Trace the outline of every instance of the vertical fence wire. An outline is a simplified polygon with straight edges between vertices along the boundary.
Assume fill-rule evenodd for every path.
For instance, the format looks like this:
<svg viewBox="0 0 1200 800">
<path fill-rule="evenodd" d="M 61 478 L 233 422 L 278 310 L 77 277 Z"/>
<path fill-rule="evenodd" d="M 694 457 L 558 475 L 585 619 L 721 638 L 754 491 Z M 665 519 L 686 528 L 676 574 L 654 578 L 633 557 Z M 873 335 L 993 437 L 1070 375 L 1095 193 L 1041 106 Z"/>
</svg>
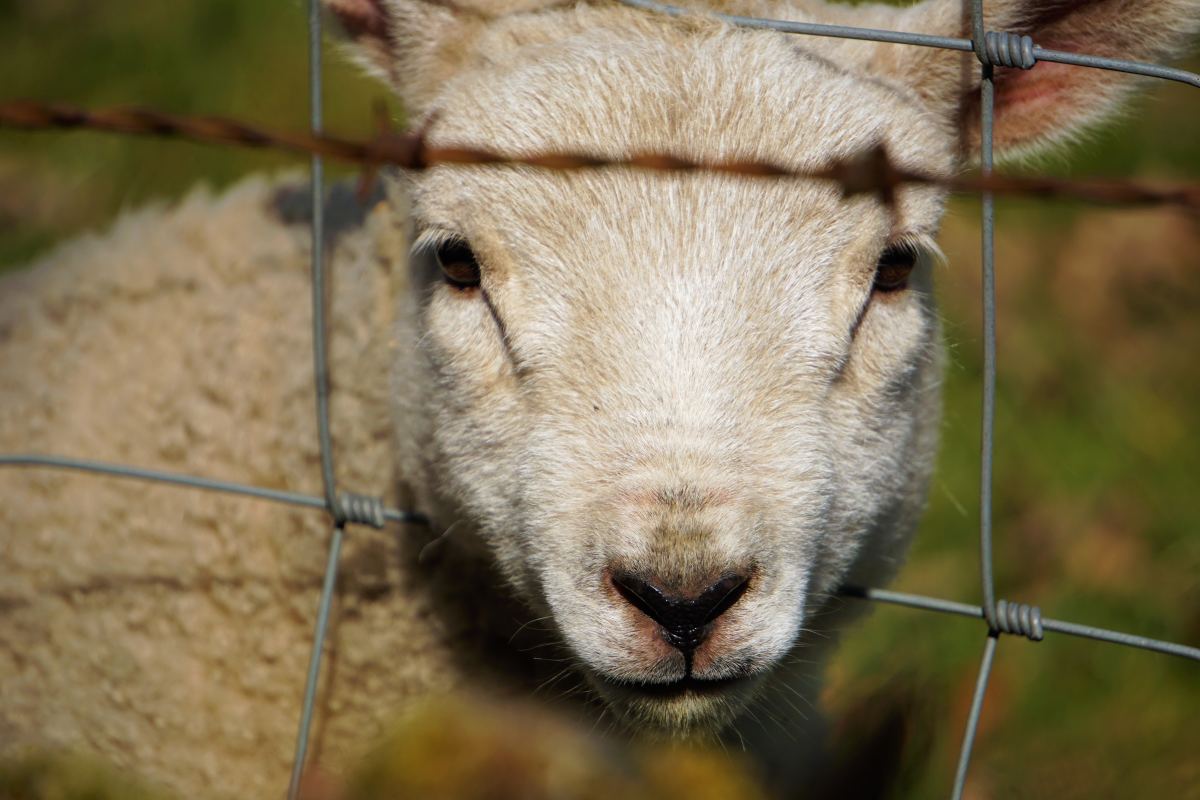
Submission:
<svg viewBox="0 0 1200 800">
<path fill-rule="evenodd" d="M 325 294 L 325 272 L 323 161 L 320 155 L 313 155 L 311 162 L 311 226 L 312 335 L 317 428 L 325 502 L 333 523 L 319 603 L 287 796 L 289 800 L 298 798 L 307 752 L 321 664 L 340 557 L 345 522 L 336 489 L 329 418 L 329 385 L 326 347 Z M 311 115 L 310 128 L 315 135 L 321 133 L 323 125 L 322 90 L 322 58 L 321 7 L 318 0 L 308 0 L 309 83 Z"/>
<path fill-rule="evenodd" d="M 965 788 L 967 775 L 992 668 L 999 634 L 991 631 L 986 640 L 983 656 L 969 713 L 956 771 L 952 792 L 952 800 L 961 800 Z"/>
<path fill-rule="evenodd" d="M 996 605 L 992 556 L 992 507 L 996 379 L 996 336 L 995 259 L 995 201 L 992 192 L 983 192 L 982 197 L 981 245 L 983 344 L 983 375 L 981 417 L 980 524 L 980 560 L 982 591 L 982 603 L 989 626 L 996 629 Z M 992 175 L 994 168 L 993 146 L 995 93 L 994 70 L 984 51 L 984 31 L 983 0 L 973 0 L 972 15 L 975 42 L 980 61 L 981 130 L 980 135 L 981 171 L 985 177 Z"/>
<path fill-rule="evenodd" d="M 337 572 L 343 536 L 343 527 L 339 525 L 333 527 L 329 548 L 307 674 L 301 713 L 287 796 L 289 800 L 294 800 L 298 798 L 308 746 L 324 644 L 336 582 Z"/>
<path fill-rule="evenodd" d="M 981 245 L 981 272 L 983 332 L 983 375 L 981 412 L 980 505 L 979 535 L 982 607 L 989 631 L 962 742 L 952 793 L 952 800 L 961 800 L 965 785 L 998 642 L 998 631 L 992 557 L 992 497 L 993 479 L 996 377 L 996 323 L 994 230 L 995 222 L 994 196 L 990 191 L 982 194 Z M 994 69 L 985 47 L 984 0 L 971 0 L 970 13 L 974 50 L 980 62 L 980 148 L 981 170 L 985 177 L 992 174 L 994 167 L 993 143 L 995 94 Z"/>
</svg>

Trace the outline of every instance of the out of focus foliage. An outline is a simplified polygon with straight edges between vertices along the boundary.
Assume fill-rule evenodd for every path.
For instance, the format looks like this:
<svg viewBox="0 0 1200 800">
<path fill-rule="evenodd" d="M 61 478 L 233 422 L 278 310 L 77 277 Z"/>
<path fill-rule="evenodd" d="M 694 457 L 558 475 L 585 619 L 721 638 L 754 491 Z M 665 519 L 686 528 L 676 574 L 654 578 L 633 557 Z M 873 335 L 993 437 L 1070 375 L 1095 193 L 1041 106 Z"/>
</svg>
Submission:
<svg viewBox="0 0 1200 800">
<path fill-rule="evenodd" d="M 434 800 L 750 800 L 765 800 L 765 796 L 743 763 L 720 750 L 695 749 L 666 744 L 631 747 L 601 740 L 587 729 L 531 705 L 499 702 L 486 697 L 434 697 L 416 705 L 350 776 L 334 776 L 310 768 L 300 788 L 301 800 L 393 800 L 397 798 L 427 798 Z M 0 800 L 170 800 L 167 794 L 151 791 L 110 766 L 78 756 L 45 754 L 0 764 Z"/>
<path fill-rule="evenodd" d="M 999 596 L 1041 605 L 1047 615 L 1200 645 L 1200 221 L 1175 211 L 1097 210 L 1079 205 L 1004 201 L 999 209 L 999 381 L 995 510 Z M 90 104 L 137 103 L 183 113 L 221 113 L 294 129 L 307 119 L 304 11 L 299 1 L 185 0 L 159 4 L 120 0 L 91 4 L 55 0 L 0 0 L 0 74 L 5 76 L 2 94 Z M 1000 644 L 968 789 L 972 798 L 1200 797 L 1200 670 L 1193 662 L 1053 635 L 1039 645 L 1007 637 Z M 127 206 L 175 196 L 197 180 L 222 185 L 251 170 L 295 164 L 285 156 L 91 134 L 35 135 L 0 133 L 0 267 L 22 262 L 65 235 L 101 226 Z M 939 798 L 947 793 L 983 643 L 982 626 L 967 620 L 883 607 L 847 635 L 824 700 L 848 740 L 900 708 L 905 722 L 895 796 Z M 899 587 L 968 602 L 978 602 L 977 524 L 980 356 L 977 200 L 954 202 L 941 240 L 950 264 L 939 271 L 939 289 L 949 349 L 941 462 L 921 534 Z M 1145 83 L 1131 111 L 1067 156 L 1043 160 L 1035 169 L 1055 174 L 1200 180 L 1200 92 L 1180 85 Z M 370 101 L 383 93 L 328 53 L 327 128 L 360 135 L 371 128 Z M 396 759 L 430 756 L 440 728 L 430 723 L 428 738 L 397 739 Z M 904 698 L 900 703 L 865 702 L 871 698 Z"/>
<path fill-rule="evenodd" d="M 765 796 L 744 767 L 723 752 L 658 745 L 625 748 L 600 741 L 587 731 L 531 706 L 499 703 L 476 697 L 431 699 L 413 712 L 381 745 L 341 795 L 330 795 L 345 800 L 380 800 L 391 797 L 435 797 L 450 800 L 611 800 L 724 800 L 729 797 L 759 800 Z"/>
<path fill-rule="evenodd" d="M 139 783 L 137 779 L 121 773 L 111 766 L 89 757 L 67 754 L 37 754 L 18 759 L 0 762 L 0 800 L 165 800 L 164 796 Z"/>
<path fill-rule="evenodd" d="M 0 0 L 0 97 L 25 97 L 90 105 L 143 105 L 180 114 L 218 114 L 289 129 L 308 127 L 307 17 L 301 0 L 174 0 L 160 4 L 125 0 L 90 3 L 67 0 Z M 24 261 L 64 235 L 101 226 L 124 208 L 178 195 L 199 180 L 220 187 L 251 171 L 305 164 L 295 157 L 274 153 L 90 133 L 20 134 L 0 133 L 0 267 Z M 361 77 L 329 43 L 325 49 L 327 87 L 324 98 L 328 129 L 364 136 L 373 129 L 372 100 L 387 97 L 386 91 Z"/>
</svg>

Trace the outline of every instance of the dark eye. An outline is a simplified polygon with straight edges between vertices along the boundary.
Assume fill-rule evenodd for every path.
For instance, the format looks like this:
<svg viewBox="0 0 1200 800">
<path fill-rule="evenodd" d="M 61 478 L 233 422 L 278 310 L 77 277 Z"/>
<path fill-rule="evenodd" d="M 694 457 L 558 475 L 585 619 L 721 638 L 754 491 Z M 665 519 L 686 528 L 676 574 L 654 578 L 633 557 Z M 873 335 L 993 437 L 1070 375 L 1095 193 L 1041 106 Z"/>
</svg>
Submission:
<svg viewBox="0 0 1200 800">
<path fill-rule="evenodd" d="M 450 239 L 439 244 L 434 252 L 445 281 L 455 288 L 464 290 L 480 286 L 480 267 L 474 253 L 467 243 L 461 239 Z"/>
<path fill-rule="evenodd" d="M 877 267 L 873 287 L 874 291 L 886 293 L 895 292 L 907 288 L 908 281 L 917 260 L 917 251 L 912 245 L 905 243 L 888 245 L 880 257 Z"/>
</svg>

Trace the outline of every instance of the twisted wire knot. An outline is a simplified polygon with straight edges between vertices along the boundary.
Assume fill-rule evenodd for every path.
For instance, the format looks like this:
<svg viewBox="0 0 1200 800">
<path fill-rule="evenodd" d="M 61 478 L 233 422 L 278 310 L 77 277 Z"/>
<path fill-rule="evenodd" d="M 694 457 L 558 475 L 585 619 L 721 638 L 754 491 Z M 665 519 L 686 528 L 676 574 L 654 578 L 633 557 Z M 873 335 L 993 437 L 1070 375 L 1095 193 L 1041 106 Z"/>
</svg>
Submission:
<svg viewBox="0 0 1200 800">
<path fill-rule="evenodd" d="M 983 65 L 1000 66 L 1029 70 L 1038 62 L 1034 52 L 1034 43 L 1031 37 L 1006 32 L 990 31 L 985 33 L 983 46 L 976 45 L 976 53 Z"/>
<path fill-rule="evenodd" d="M 1023 635 L 1033 641 L 1041 641 L 1043 637 L 1043 629 L 1041 612 L 1040 607 L 1017 603 L 1010 603 L 1002 599 L 996 602 L 994 626 L 997 631 L 1007 634 Z"/>
<path fill-rule="evenodd" d="M 380 498 L 346 492 L 339 494 L 338 503 L 340 514 L 339 522 L 369 525 L 376 528 L 383 528 L 386 520 L 384 503 Z"/>
</svg>

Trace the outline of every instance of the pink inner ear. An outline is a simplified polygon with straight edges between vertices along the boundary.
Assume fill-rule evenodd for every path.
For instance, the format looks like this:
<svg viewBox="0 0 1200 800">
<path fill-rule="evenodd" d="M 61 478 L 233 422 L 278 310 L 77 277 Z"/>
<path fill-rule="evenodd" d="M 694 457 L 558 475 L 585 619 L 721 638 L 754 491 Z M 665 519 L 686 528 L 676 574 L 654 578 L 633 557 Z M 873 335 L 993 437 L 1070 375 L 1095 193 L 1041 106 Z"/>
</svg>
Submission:
<svg viewBox="0 0 1200 800">
<path fill-rule="evenodd" d="M 1041 62 L 1032 71 L 1012 72 L 997 83 L 997 108 L 1006 113 L 1040 113 L 1047 106 L 1062 105 L 1061 112 L 1066 113 L 1073 107 L 1073 94 L 1080 82 L 1079 69 L 1057 63 Z"/>
<path fill-rule="evenodd" d="M 350 37 L 355 39 L 366 38 L 384 39 L 387 35 L 388 27 L 388 18 L 383 0 L 326 0 L 327 7 L 336 15 Z"/>
<path fill-rule="evenodd" d="M 997 129 L 995 142 L 998 148 L 1004 149 L 1051 142 L 1084 124 L 1086 118 L 1095 115 L 1081 112 L 1094 105 L 1099 112 L 1106 104 L 1106 88 L 1094 83 L 1099 79 L 1084 68 L 1042 61 L 1029 71 L 998 67 L 996 86 Z M 1109 55 L 1113 49 L 1111 45 L 1083 42 L 1060 31 L 1057 36 L 1048 35 L 1040 44 L 1049 49 Z M 1067 2 L 1060 4 L 1060 11 L 1088 3 Z"/>
</svg>

